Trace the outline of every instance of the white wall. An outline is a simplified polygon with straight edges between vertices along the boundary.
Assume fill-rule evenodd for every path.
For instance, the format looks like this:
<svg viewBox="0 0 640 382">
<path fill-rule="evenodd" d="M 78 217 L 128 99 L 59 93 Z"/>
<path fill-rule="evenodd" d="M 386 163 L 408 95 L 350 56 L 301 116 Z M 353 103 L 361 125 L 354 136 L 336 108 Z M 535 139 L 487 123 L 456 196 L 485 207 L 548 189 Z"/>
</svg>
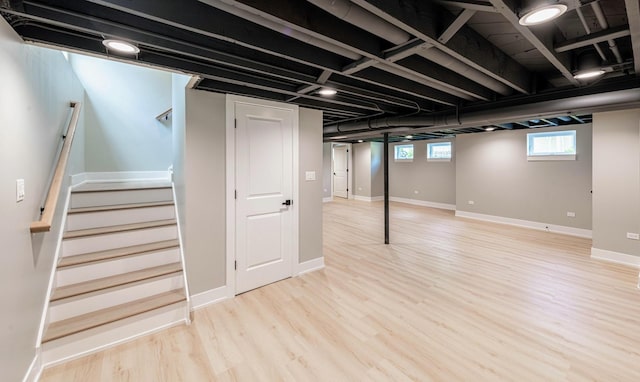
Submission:
<svg viewBox="0 0 640 382">
<path fill-rule="evenodd" d="M 371 197 L 384 197 L 384 164 L 383 159 L 384 144 L 380 142 L 371 142 Z"/>
<path fill-rule="evenodd" d="M 626 238 L 627 232 L 640 233 L 640 109 L 602 113 L 593 114 L 593 241 L 594 255 L 604 255 L 597 250 L 603 250 L 625 255 L 640 256 L 640 241 Z M 636 259 L 635 264 L 640 264 Z"/>
<path fill-rule="evenodd" d="M 592 169 L 592 129 L 590 124 L 574 125 L 568 129 L 577 130 L 577 159 L 573 161 L 527 161 L 526 135 L 531 130 L 497 131 L 489 133 L 465 134 L 456 136 L 456 210 L 587 230 L 591 230 L 592 203 L 591 199 Z M 535 132 L 565 130 L 569 128 L 551 128 L 535 129 Z M 575 212 L 575 218 L 568 217 L 566 212 Z M 473 201 L 473 206 L 467 203 Z"/>
<path fill-rule="evenodd" d="M 70 54 L 70 62 L 86 90 L 85 102 L 86 124 L 86 171 L 92 172 L 113 171 L 165 171 L 172 163 L 172 141 L 171 122 L 160 122 L 154 118 L 171 107 L 172 99 L 172 75 L 168 72 L 92 57 Z"/>
<path fill-rule="evenodd" d="M 184 240 L 186 236 L 185 223 L 186 225 L 186 201 L 185 178 L 185 151 L 186 129 L 186 86 L 190 80 L 189 76 L 177 74 L 172 74 L 172 115 L 171 119 L 172 127 L 173 179 L 176 196 L 176 203 L 179 214 L 178 218 L 182 237 Z"/>
<path fill-rule="evenodd" d="M 83 89 L 61 52 L 25 45 L 4 20 L 0 17 L 0 71 L 2 78 L 0 89 L 0 188 L 0 241 L 2 248 L 0 259 L 0 303 L 2 307 L 0 317 L 0 378 L 4 381 L 21 381 L 35 355 L 35 344 L 58 234 L 66 192 L 60 199 L 52 232 L 32 235 L 29 231 L 30 222 L 37 218 L 60 138 L 67 126 L 70 113 L 69 101 L 82 101 Z M 82 118 L 68 172 L 84 172 L 82 157 Z M 16 181 L 24 178 L 26 194 L 24 201 L 16 203 Z"/>
<path fill-rule="evenodd" d="M 353 195 L 367 198 L 371 198 L 371 144 L 367 142 L 363 143 L 357 143 L 352 145 L 353 155 L 353 164 L 352 168 L 354 180 Z"/>
</svg>

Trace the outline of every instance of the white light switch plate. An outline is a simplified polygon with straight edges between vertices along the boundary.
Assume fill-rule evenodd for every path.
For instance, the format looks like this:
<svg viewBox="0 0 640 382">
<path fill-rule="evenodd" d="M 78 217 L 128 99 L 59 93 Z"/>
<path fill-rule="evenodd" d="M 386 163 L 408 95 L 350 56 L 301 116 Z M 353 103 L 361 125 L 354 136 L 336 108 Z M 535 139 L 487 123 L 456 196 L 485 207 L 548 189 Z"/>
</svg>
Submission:
<svg viewBox="0 0 640 382">
<path fill-rule="evenodd" d="M 17 179 L 16 182 L 16 201 L 19 202 L 23 200 L 24 200 L 25 194 L 25 186 L 24 179 Z"/>
<path fill-rule="evenodd" d="M 316 180 L 316 172 L 314 171 L 306 171 L 305 175 L 305 179 L 308 181 L 312 181 Z"/>
</svg>

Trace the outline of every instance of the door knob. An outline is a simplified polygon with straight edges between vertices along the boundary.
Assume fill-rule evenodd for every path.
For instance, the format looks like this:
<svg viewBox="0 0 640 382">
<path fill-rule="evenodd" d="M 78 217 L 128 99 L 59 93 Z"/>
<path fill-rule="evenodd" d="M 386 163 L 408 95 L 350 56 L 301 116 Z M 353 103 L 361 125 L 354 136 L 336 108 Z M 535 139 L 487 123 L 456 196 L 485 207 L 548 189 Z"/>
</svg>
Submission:
<svg viewBox="0 0 640 382">
<path fill-rule="evenodd" d="M 292 201 L 290 200 L 287 200 L 281 204 L 284 205 L 288 206 L 292 204 Z"/>
</svg>

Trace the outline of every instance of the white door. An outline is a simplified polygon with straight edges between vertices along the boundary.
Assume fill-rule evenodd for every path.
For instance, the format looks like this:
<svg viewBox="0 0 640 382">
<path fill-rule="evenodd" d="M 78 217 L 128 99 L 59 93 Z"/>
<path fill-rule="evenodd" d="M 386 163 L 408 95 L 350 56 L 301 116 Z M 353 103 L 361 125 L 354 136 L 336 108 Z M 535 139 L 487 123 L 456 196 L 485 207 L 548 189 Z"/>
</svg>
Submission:
<svg viewBox="0 0 640 382">
<path fill-rule="evenodd" d="M 292 276 L 293 239 L 293 206 L 286 203 L 288 199 L 291 203 L 293 192 L 293 141 L 294 111 L 266 106 L 236 103 L 235 111 L 236 125 L 236 193 L 236 294 L 240 293 Z"/>
<path fill-rule="evenodd" d="M 334 146 L 333 151 L 333 196 L 348 198 L 348 146 L 344 145 L 340 146 Z"/>
</svg>

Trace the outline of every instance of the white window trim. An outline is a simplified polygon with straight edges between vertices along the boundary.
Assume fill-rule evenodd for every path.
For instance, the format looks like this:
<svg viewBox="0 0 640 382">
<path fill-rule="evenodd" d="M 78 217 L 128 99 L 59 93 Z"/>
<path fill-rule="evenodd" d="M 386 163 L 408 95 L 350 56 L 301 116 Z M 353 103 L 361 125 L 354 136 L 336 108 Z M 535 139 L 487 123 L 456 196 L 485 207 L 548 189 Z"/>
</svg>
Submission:
<svg viewBox="0 0 640 382">
<path fill-rule="evenodd" d="M 396 151 L 398 146 L 412 146 L 414 150 L 415 150 L 414 144 L 399 144 L 394 146 L 394 161 L 397 162 L 413 162 L 414 159 L 412 158 L 402 159 L 401 157 L 400 159 L 396 158 Z M 415 151 L 414 152 L 414 158 L 415 156 Z"/>
<path fill-rule="evenodd" d="M 451 162 L 452 159 L 454 154 L 453 151 L 453 142 L 449 141 L 440 141 L 436 142 L 431 142 L 427 143 L 426 150 L 426 157 L 428 162 Z M 451 148 L 451 157 L 447 158 L 429 158 L 429 145 L 432 144 L 441 144 L 443 143 L 449 143 L 449 144 Z"/>
<path fill-rule="evenodd" d="M 548 155 L 528 156 L 527 159 L 529 161 L 569 161 L 578 159 L 576 154 L 572 154 L 570 155 Z"/>
<path fill-rule="evenodd" d="M 428 158 L 427 156 L 427 161 L 430 162 L 451 162 L 451 158 Z"/>
</svg>

